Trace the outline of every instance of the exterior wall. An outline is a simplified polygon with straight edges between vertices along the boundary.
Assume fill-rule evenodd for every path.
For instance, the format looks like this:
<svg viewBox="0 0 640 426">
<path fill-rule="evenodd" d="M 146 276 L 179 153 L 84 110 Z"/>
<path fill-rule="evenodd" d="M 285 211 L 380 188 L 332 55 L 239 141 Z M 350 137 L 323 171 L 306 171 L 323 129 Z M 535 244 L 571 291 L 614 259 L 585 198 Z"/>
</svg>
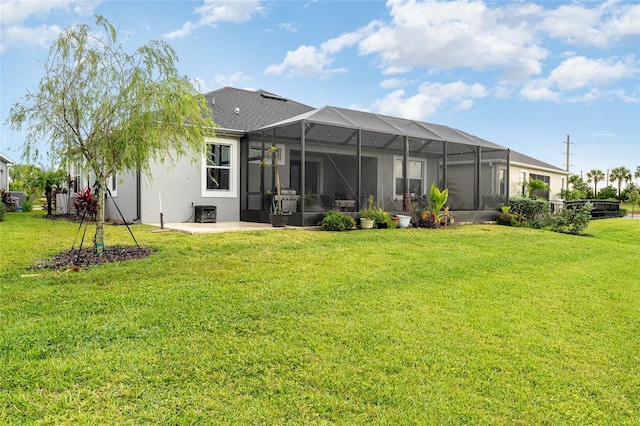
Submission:
<svg viewBox="0 0 640 426">
<path fill-rule="evenodd" d="M 127 222 L 132 222 L 140 219 L 137 215 L 137 193 L 136 172 L 127 172 L 118 174 L 116 182 L 117 186 L 115 191 L 112 190 L 112 199 L 107 196 L 105 206 L 105 217 L 116 220 L 122 219 L 115 205 L 115 203 Z"/>
<path fill-rule="evenodd" d="M 0 189 L 3 189 L 8 190 L 8 165 L 4 161 L 0 160 Z"/>
<path fill-rule="evenodd" d="M 202 205 L 212 205 L 217 207 L 217 222 L 240 220 L 240 212 L 239 193 L 234 197 L 215 197 L 203 196 L 203 160 L 200 155 L 195 158 L 188 156 L 183 156 L 172 164 L 156 162 L 151 165 L 151 177 L 142 176 L 141 189 L 141 222 L 146 223 L 160 223 L 160 197 L 162 202 L 163 218 L 165 223 L 174 222 L 193 222 L 195 218 L 195 206 Z M 233 179 L 239 182 L 240 172 L 239 158 L 232 164 L 233 170 Z M 126 182 L 127 192 L 132 185 L 135 194 L 135 179 Z M 135 197 L 128 202 L 135 208 Z M 122 184 L 118 190 L 119 199 L 121 190 L 126 185 Z M 131 196 L 127 195 L 127 200 Z"/>
<path fill-rule="evenodd" d="M 522 173 L 525 172 L 528 180 L 530 174 L 544 175 L 550 177 L 549 188 L 549 201 L 561 200 L 559 194 L 562 188 L 563 178 L 566 186 L 567 175 L 562 172 L 545 169 L 531 167 L 526 165 L 512 162 L 510 168 L 509 192 L 510 196 L 522 195 Z"/>
</svg>

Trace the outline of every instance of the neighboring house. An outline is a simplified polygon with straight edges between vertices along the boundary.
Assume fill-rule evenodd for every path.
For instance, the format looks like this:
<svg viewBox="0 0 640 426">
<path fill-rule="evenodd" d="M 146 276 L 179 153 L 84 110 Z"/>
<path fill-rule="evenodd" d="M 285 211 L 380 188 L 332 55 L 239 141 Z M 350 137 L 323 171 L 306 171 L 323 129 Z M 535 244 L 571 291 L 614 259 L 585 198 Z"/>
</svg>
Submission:
<svg viewBox="0 0 640 426">
<path fill-rule="evenodd" d="M 509 149 L 464 132 L 440 125 L 329 106 L 317 109 L 264 91 L 250 91 L 227 87 L 206 94 L 216 127 L 216 138 L 206 139 L 206 152 L 193 159 L 181 158 L 173 165 L 157 163 L 151 164 L 152 176 L 149 180 L 135 172 L 124 173 L 113 180 L 113 198 L 107 202 L 107 217 L 118 218 L 119 214 L 113 204 L 114 200 L 127 221 L 160 222 L 160 205 L 165 222 L 194 221 L 196 207 L 201 210 L 216 206 L 217 221 L 252 221 L 267 222 L 274 190 L 274 167 L 263 167 L 263 160 L 271 161 L 267 149 L 276 145 L 281 182 L 293 211 L 289 224 L 315 226 L 327 210 L 358 211 L 372 195 L 377 204 L 392 213 L 409 210 L 412 196 L 428 195 L 431 183 L 449 188 L 449 205 L 459 221 L 492 219 L 511 194 L 520 192 L 514 183 L 520 176 L 509 166 Z"/>
<path fill-rule="evenodd" d="M 4 189 L 8 191 L 9 189 L 8 185 L 9 181 L 9 175 L 8 171 L 9 165 L 13 164 L 13 161 L 6 156 L 0 153 L 0 189 Z"/>
<path fill-rule="evenodd" d="M 558 201 L 562 199 L 560 195 L 561 190 L 567 188 L 567 182 L 570 172 L 528 156 L 511 150 L 510 161 L 510 173 L 512 177 L 509 190 L 511 196 L 526 193 L 526 189 L 523 184 L 531 178 L 540 180 L 547 184 L 551 190 L 548 191 L 539 191 L 536 195 L 551 201 Z"/>
</svg>

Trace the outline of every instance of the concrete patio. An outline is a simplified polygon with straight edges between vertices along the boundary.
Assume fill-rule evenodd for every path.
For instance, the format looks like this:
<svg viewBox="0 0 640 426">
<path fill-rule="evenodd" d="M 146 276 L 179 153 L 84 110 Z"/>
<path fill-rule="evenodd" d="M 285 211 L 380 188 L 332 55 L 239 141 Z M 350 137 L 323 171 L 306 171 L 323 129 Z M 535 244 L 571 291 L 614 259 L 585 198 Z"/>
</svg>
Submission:
<svg viewBox="0 0 640 426">
<path fill-rule="evenodd" d="M 239 222 L 200 223 L 189 222 L 183 223 L 164 223 L 164 230 L 169 230 L 181 232 L 194 235 L 199 234 L 218 233 L 236 231 L 276 230 L 286 228 L 274 228 L 271 224 L 248 222 Z M 160 223 L 151 223 L 150 225 L 158 228 L 156 232 L 160 231 Z"/>
</svg>

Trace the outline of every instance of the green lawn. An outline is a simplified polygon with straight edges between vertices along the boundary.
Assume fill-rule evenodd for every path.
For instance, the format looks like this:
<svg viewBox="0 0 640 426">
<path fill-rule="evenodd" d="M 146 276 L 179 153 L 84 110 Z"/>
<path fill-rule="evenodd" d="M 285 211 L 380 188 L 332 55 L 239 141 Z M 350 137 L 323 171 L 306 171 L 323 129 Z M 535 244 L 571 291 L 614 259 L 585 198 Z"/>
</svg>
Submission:
<svg viewBox="0 0 640 426">
<path fill-rule="evenodd" d="M 153 233 L 151 227 L 139 225 L 132 228 L 141 244 L 158 249 L 153 257 L 67 273 L 29 269 L 35 262 L 72 247 L 78 224 L 41 219 L 38 214 L 11 213 L 0 225 L 0 424 L 522 424 L 569 424 L 636 425 L 640 423 L 640 220 L 613 219 L 593 221 L 586 232 L 593 236 L 579 237 L 544 231 L 488 225 L 461 226 L 445 230 L 379 230 L 338 233 L 286 230 L 192 236 L 178 233 Z M 107 244 L 133 244 L 125 227 L 107 227 Z"/>
</svg>

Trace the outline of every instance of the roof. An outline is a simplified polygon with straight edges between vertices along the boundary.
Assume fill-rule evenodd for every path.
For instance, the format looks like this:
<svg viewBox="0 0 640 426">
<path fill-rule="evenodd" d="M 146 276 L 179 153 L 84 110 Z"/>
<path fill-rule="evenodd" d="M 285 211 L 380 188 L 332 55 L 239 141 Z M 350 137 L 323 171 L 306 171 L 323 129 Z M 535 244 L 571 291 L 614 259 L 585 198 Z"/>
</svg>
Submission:
<svg viewBox="0 0 640 426">
<path fill-rule="evenodd" d="M 570 174 L 567 171 L 524 154 L 515 151 L 511 151 L 510 156 L 510 162 L 522 164 L 528 166 L 535 168 L 544 169 L 554 171 L 559 173 L 563 173 Z"/>
<path fill-rule="evenodd" d="M 1 161 L 7 164 L 13 164 L 14 162 L 8 157 L 1 153 L 0 154 L 0 161 Z"/>
<path fill-rule="evenodd" d="M 263 90 L 254 91 L 239 89 L 231 87 L 225 87 L 209 92 L 203 95 L 207 100 L 208 104 L 212 111 L 212 118 L 218 128 L 233 131 L 248 132 L 279 121 L 311 111 L 313 107 L 297 102 Z"/>
<path fill-rule="evenodd" d="M 311 123 L 368 131 L 379 133 L 412 137 L 427 140 L 451 142 L 503 150 L 508 149 L 501 146 L 465 132 L 442 125 L 394 117 L 372 113 L 330 106 L 325 106 L 272 124 L 266 125 L 259 130 L 290 125 L 297 122 L 305 121 Z"/>
</svg>

